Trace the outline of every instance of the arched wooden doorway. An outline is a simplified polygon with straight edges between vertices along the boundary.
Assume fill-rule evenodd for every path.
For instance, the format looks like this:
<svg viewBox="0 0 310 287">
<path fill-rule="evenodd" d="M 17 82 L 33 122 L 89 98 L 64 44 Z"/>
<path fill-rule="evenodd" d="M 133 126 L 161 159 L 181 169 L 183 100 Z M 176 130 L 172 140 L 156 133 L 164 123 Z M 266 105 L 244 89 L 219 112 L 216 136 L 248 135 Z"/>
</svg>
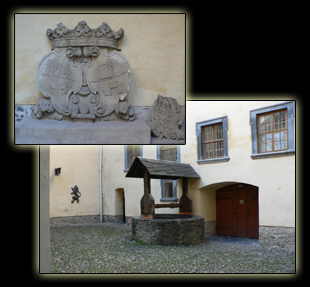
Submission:
<svg viewBox="0 0 310 287">
<path fill-rule="evenodd" d="M 221 188 L 216 191 L 216 233 L 219 235 L 236 236 L 243 237 L 258 238 L 259 234 L 258 195 L 258 187 L 251 185 L 241 183 L 243 184 L 235 184 Z"/>
</svg>

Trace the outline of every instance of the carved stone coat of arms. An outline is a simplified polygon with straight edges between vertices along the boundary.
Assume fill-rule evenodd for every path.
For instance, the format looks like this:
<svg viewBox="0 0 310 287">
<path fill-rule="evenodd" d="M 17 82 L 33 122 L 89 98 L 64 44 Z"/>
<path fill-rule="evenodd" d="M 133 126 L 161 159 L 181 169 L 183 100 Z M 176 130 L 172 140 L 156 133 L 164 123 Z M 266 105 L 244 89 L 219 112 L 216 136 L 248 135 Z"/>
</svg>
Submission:
<svg viewBox="0 0 310 287">
<path fill-rule="evenodd" d="M 84 119 L 108 121 L 114 119 L 114 113 L 121 119 L 131 121 L 135 119 L 135 115 L 126 97 L 130 87 L 130 71 L 128 62 L 117 47 L 117 41 L 125 34 L 122 28 L 115 32 L 106 23 L 102 23 L 97 29 L 91 29 L 85 21 L 80 21 L 74 29 L 70 30 L 60 22 L 55 30 L 48 29 L 46 33 L 52 44 L 53 50 L 44 56 L 39 63 L 37 71 L 37 81 L 43 95 L 36 105 L 33 110 L 33 117 L 37 119 L 46 118 L 60 120 L 67 120 Z"/>
<path fill-rule="evenodd" d="M 148 125 L 150 126 L 152 134 L 160 139 L 165 138 L 175 140 L 180 140 L 185 139 L 185 134 L 184 130 L 180 129 L 183 122 L 184 116 L 178 103 L 177 100 L 171 97 L 164 97 L 159 94 L 156 100 L 155 100 L 152 108 L 150 112 L 150 117 L 148 120 Z"/>
</svg>

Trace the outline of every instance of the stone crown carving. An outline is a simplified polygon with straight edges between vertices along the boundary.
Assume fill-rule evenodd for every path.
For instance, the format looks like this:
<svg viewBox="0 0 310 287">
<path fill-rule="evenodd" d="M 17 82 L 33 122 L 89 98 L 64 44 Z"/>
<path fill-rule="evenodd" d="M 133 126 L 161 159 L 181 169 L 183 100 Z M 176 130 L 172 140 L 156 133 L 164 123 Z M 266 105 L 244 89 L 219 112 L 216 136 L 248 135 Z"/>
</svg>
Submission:
<svg viewBox="0 0 310 287">
<path fill-rule="evenodd" d="M 53 30 L 48 28 L 46 34 L 51 41 L 53 47 L 56 48 L 66 47 L 83 46 L 97 46 L 104 47 L 117 48 L 117 42 L 120 38 L 124 36 L 124 31 L 121 27 L 118 31 L 114 32 L 107 23 L 103 22 L 100 26 L 95 29 L 90 28 L 85 21 L 80 21 L 77 26 L 73 29 L 68 28 L 62 23 L 57 24 L 57 28 Z"/>
<path fill-rule="evenodd" d="M 127 100 L 127 95 L 130 87 L 131 73 L 127 59 L 120 53 L 120 49 L 116 49 L 117 40 L 125 34 L 122 28 L 115 33 L 106 23 L 102 23 L 97 29 L 91 29 L 85 21 L 80 21 L 74 29 L 70 30 L 60 22 L 55 30 L 47 29 L 47 35 L 52 42 L 54 49 L 43 57 L 40 62 L 37 69 L 37 80 L 39 87 L 43 93 L 43 97 L 39 99 L 33 110 L 33 117 L 37 119 L 48 119 L 78 121 L 87 122 L 116 120 L 115 115 L 122 120 L 131 121 L 135 120 L 135 114 L 130 104 Z"/>
</svg>

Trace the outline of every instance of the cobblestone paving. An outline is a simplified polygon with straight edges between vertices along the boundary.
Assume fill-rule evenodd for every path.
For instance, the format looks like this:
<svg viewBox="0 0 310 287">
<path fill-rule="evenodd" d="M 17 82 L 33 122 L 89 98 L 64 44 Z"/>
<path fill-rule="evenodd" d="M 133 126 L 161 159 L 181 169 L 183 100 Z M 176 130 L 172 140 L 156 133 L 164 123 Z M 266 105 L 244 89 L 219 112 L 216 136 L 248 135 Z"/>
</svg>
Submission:
<svg viewBox="0 0 310 287">
<path fill-rule="evenodd" d="M 52 263 L 51 268 L 53 273 L 295 273 L 295 251 L 276 247 L 262 247 L 252 243 L 231 241 L 218 238 L 207 238 L 203 244 L 192 246 L 167 246 L 149 245 L 143 242 L 136 242 L 131 239 L 131 227 L 124 224 L 98 223 L 96 224 L 87 224 L 60 226 L 51 227 L 51 243 Z"/>
</svg>

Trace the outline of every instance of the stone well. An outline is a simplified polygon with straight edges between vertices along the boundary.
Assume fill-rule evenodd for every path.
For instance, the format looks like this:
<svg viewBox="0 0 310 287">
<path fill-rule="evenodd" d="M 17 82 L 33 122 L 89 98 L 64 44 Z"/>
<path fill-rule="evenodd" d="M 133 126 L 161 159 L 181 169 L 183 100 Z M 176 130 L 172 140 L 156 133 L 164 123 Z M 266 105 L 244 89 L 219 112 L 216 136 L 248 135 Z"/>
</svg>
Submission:
<svg viewBox="0 0 310 287">
<path fill-rule="evenodd" d="M 140 240 L 149 244 L 168 245 L 194 245 L 202 243 L 204 239 L 204 218 L 199 216 L 186 215 L 180 214 L 156 214 L 156 219 L 143 219 L 139 217 L 132 217 L 132 236 L 136 241 Z"/>
</svg>

